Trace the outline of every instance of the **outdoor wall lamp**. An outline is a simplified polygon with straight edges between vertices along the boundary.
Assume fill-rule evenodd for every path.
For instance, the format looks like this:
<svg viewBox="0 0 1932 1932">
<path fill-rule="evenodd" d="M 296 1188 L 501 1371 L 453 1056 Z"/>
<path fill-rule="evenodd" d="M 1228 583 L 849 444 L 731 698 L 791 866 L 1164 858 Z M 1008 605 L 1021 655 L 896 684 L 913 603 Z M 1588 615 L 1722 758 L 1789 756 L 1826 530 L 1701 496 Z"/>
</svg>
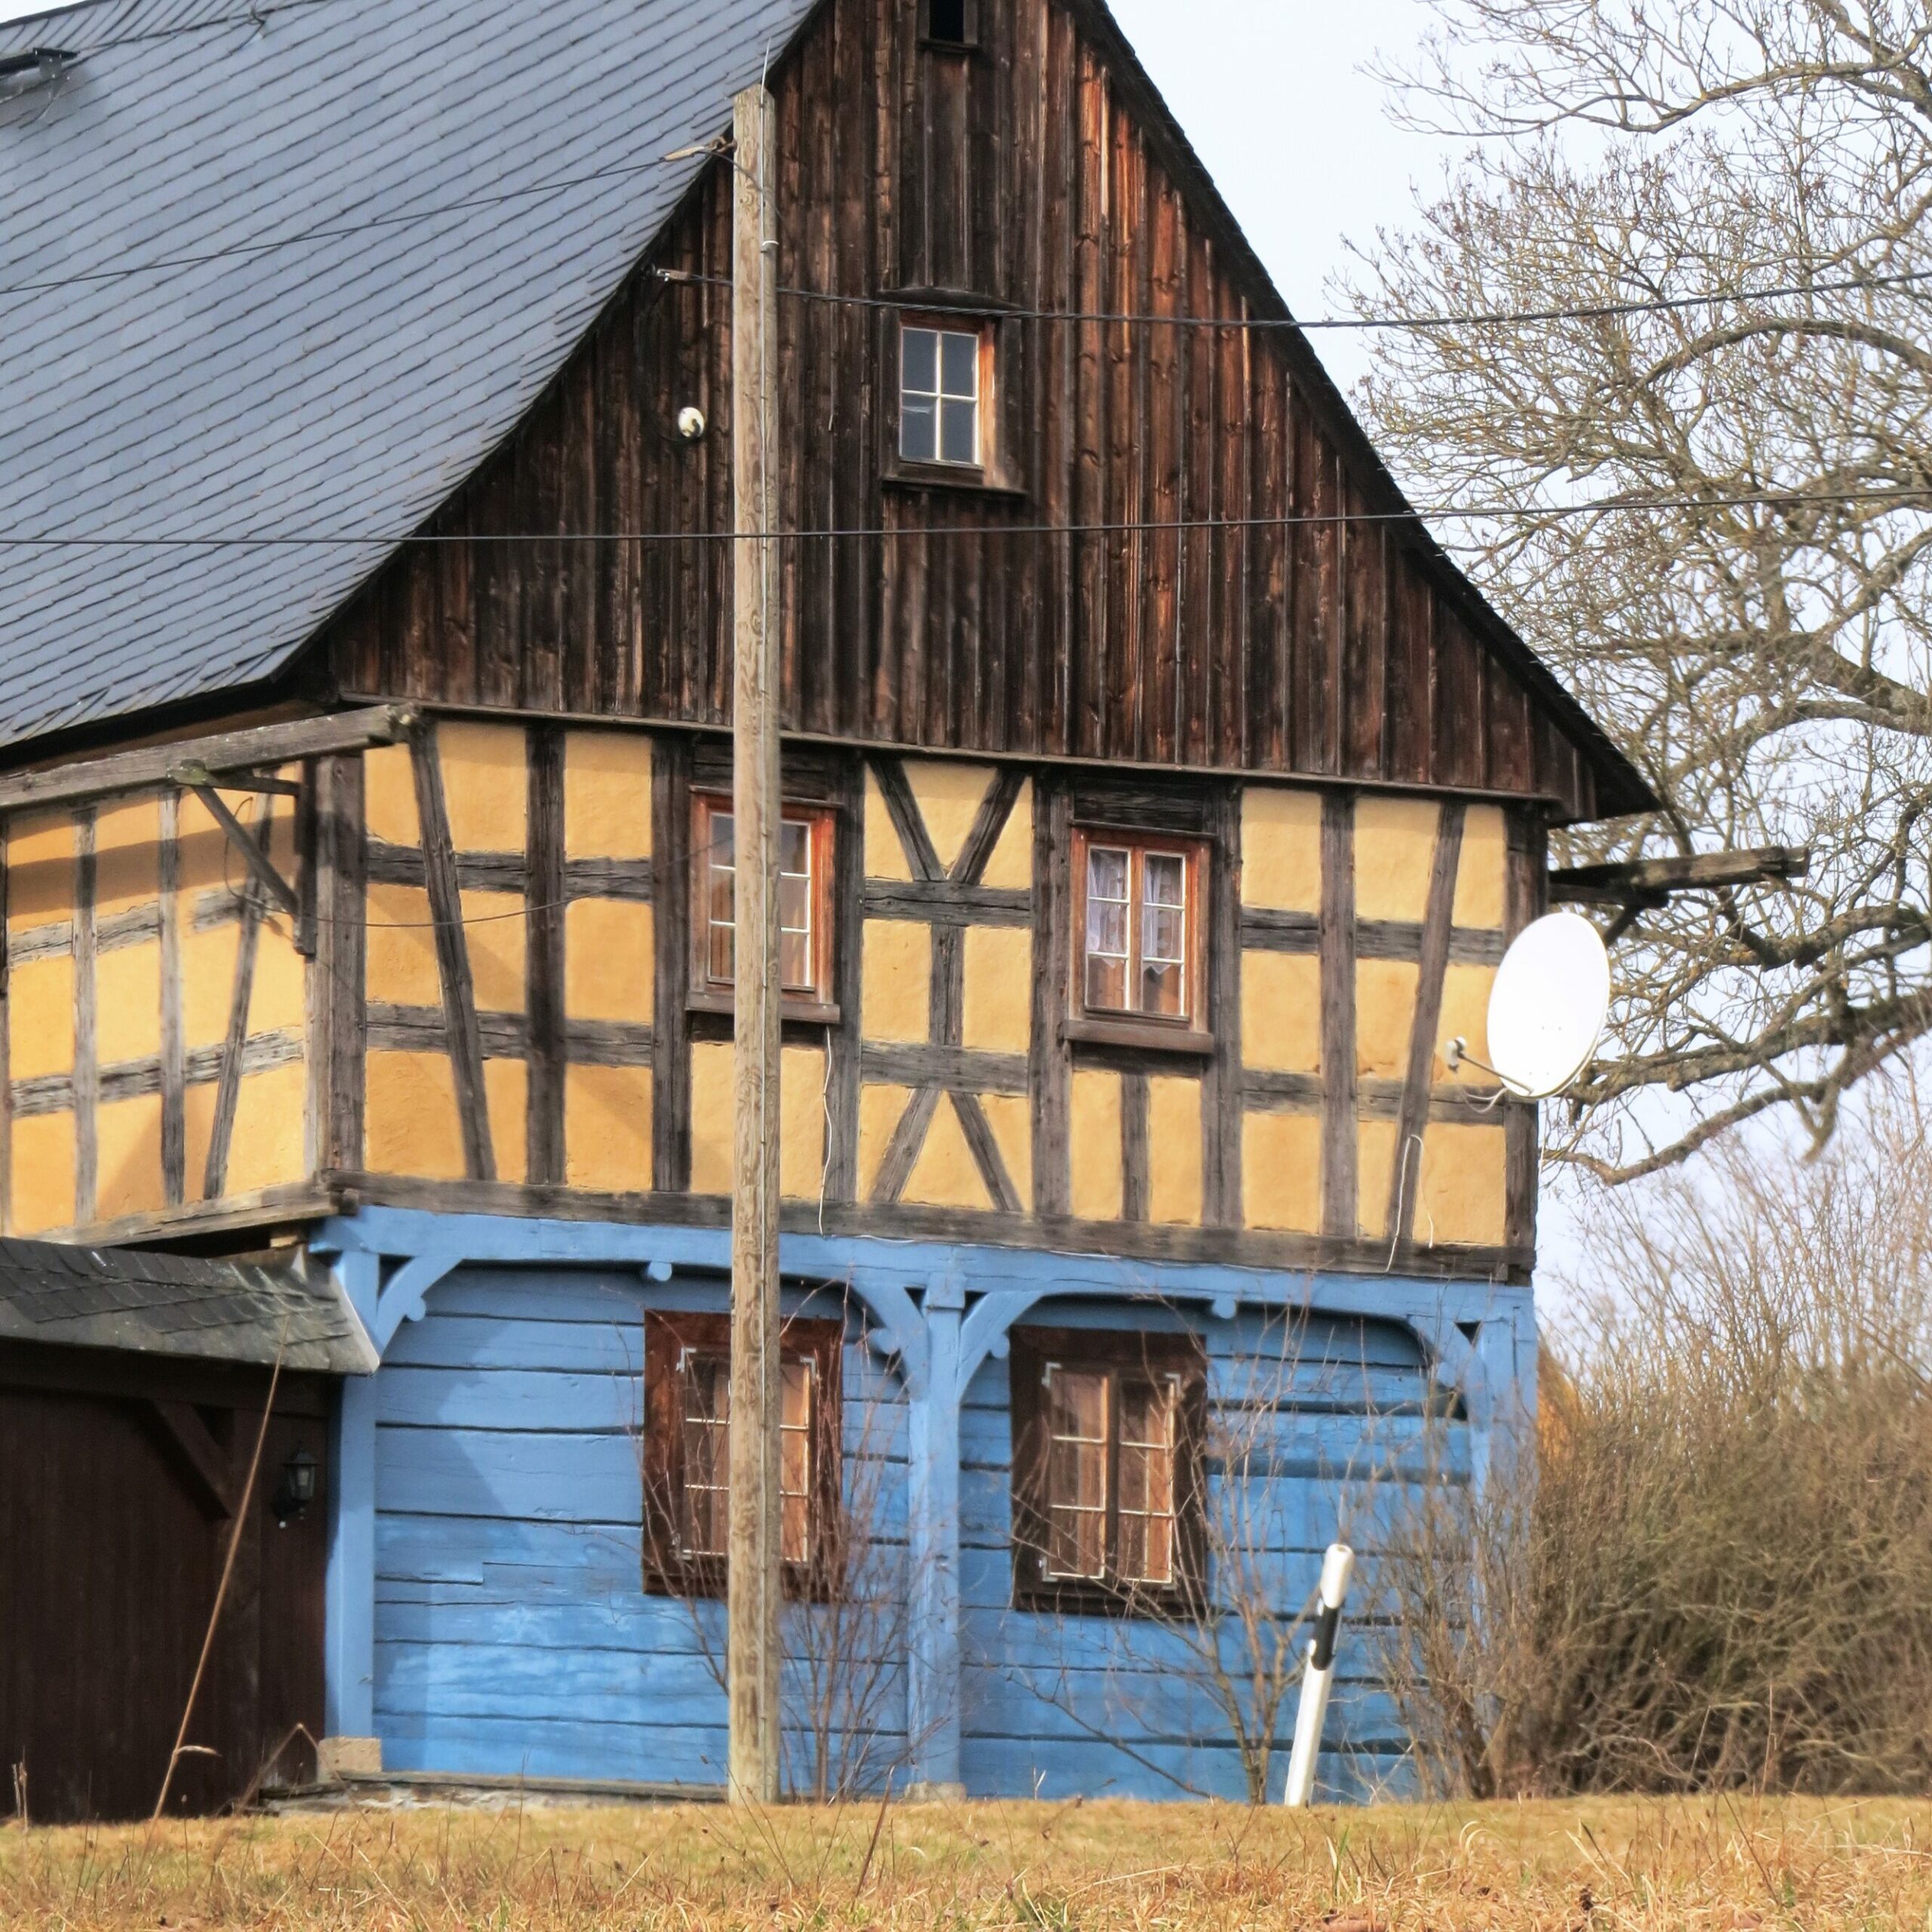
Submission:
<svg viewBox="0 0 1932 1932">
<path fill-rule="evenodd" d="M 304 1448 L 298 1447 L 284 1463 L 270 1506 L 278 1527 L 285 1527 L 288 1521 L 300 1517 L 316 1499 L 319 1466 L 315 1458 Z"/>
</svg>

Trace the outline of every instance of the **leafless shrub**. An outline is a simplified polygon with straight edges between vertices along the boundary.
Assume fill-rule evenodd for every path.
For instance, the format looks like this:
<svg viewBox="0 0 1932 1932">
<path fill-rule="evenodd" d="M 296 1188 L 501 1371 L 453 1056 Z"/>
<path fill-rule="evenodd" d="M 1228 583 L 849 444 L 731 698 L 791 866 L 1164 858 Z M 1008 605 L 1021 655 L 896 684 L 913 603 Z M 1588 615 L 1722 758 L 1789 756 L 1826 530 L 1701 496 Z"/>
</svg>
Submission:
<svg viewBox="0 0 1932 1932">
<path fill-rule="evenodd" d="M 1723 1787 L 1824 1792 L 1920 1790 L 1932 1775 L 1932 1151 L 1909 1113 L 1890 1107 L 1814 1167 L 1730 1149 L 1697 1179 L 1684 1176 L 1606 1208 L 1594 1232 L 1607 1293 L 1592 1300 L 1544 1377 L 1537 1466 L 1481 1495 L 1442 1484 L 1404 1518 L 1385 1565 L 1404 1628 L 1386 1644 L 1385 1670 L 1433 1787 L 1479 1795 Z"/>
</svg>

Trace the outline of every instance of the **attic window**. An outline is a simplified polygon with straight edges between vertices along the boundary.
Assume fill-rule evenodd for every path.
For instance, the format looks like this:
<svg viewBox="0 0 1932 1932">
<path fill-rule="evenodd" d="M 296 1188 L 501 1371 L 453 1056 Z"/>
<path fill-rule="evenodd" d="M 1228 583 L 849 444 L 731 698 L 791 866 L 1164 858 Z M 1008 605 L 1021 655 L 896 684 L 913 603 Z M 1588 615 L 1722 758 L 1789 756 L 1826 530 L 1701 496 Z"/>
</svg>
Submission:
<svg viewBox="0 0 1932 1932">
<path fill-rule="evenodd" d="M 977 0 L 921 0 L 925 14 L 924 37 L 930 45 L 956 49 L 974 48 L 977 44 Z"/>
</svg>

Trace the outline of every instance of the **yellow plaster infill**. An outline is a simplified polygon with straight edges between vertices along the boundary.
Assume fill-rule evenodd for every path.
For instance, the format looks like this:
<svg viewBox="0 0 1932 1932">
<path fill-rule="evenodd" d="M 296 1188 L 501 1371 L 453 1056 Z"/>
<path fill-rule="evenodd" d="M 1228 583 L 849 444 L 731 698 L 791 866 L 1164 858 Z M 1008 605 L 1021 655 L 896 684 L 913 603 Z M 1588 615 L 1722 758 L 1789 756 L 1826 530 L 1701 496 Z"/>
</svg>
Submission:
<svg viewBox="0 0 1932 1932">
<path fill-rule="evenodd" d="M 780 1078 L 780 1193 L 783 1198 L 817 1201 L 823 1187 L 826 1125 L 826 1094 L 827 1056 L 822 1048 L 787 1047 L 782 1051 Z"/>
<path fill-rule="evenodd" d="M 1432 1077 L 1435 1082 L 1493 1086 L 1492 1077 L 1466 1063 L 1452 1075 L 1444 1059 L 1444 1047 L 1449 1040 L 1460 1037 L 1466 1041 L 1469 1053 L 1478 1060 L 1487 1064 L 1490 1059 L 1487 1029 L 1488 1004 L 1495 977 L 1495 969 L 1484 966 L 1451 964 L 1446 971 Z"/>
<path fill-rule="evenodd" d="M 242 1195 L 300 1180 L 307 1171 L 306 1125 L 307 1078 L 306 1066 L 299 1062 L 248 1076 L 241 1082 L 225 1179 L 227 1194 Z M 392 1168 L 389 1171 L 409 1173 L 420 1170 Z"/>
<path fill-rule="evenodd" d="M 1318 792 L 1281 787 L 1249 785 L 1242 793 L 1242 858 L 1241 897 L 1244 905 L 1257 909 L 1318 913 L 1321 902 L 1321 800 Z"/>
<path fill-rule="evenodd" d="M 95 962 L 97 1058 L 102 1066 L 155 1059 L 160 1051 L 161 949 L 158 941 L 112 950 L 99 955 Z"/>
<path fill-rule="evenodd" d="M 909 783 L 943 869 L 949 873 L 959 857 L 996 775 L 991 768 L 944 761 L 907 760 L 904 768 Z"/>
<path fill-rule="evenodd" d="M 1149 1081 L 1149 1220 L 1165 1225 L 1199 1226 L 1203 1213 L 1203 1084 L 1198 1078 L 1156 1077 Z"/>
<path fill-rule="evenodd" d="M 17 965 L 9 975 L 6 1008 L 9 1030 L 10 1069 L 15 1080 L 70 1073 L 74 1067 L 74 965 L 70 955 L 63 954 Z"/>
<path fill-rule="evenodd" d="M 5 839 L 8 927 L 14 933 L 71 918 L 74 906 L 75 842 L 73 822 L 66 814 L 42 814 L 16 820 L 8 826 Z"/>
<path fill-rule="evenodd" d="M 189 1049 L 220 1044 L 227 1036 L 239 943 L 239 927 L 232 922 L 203 931 L 194 931 L 185 919 L 181 934 L 183 1013 L 185 1041 Z"/>
<path fill-rule="evenodd" d="M 869 1201 L 874 1195 L 879 1174 L 894 1134 L 911 1097 L 911 1090 L 892 1084 L 866 1084 L 861 1091 L 860 1106 L 860 1191 L 861 1200 Z"/>
<path fill-rule="evenodd" d="M 96 861 L 95 904 L 97 918 L 106 918 L 157 901 L 159 892 L 160 808 L 158 798 L 149 798 L 102 808 L 97 816 L 95 829 Z"/>
<path fill-rule="evenodd" d="M 909 882 L 913 875 L 901 841 L 875 775 L 869 768 L 866 777 L 865 813 L 865 865 L 867 876 L 895 882 Z"/>
<path fill-rule="evenodd" d="M 1506 1134 L 1501 1125 L 1433 1123 L 1425 1134 L 1414 1232 L 1419 1242 L 1433 1244 L 1501 1246 L 1506 1238 Z"/>
<path fill-rule="evenodd" d="M 498 1180 L 520 1185 L 528 1179 L 527 1140 L 528 1106 L 528 1068 L 521 1060 L 489 1058 L 484 1065 L 485 1087 L 493 1155 Z"/>
<path fill-rule="evenodd" d="M 647 859 L 652 853 L 652 749 L 650 739 L 641 733 L 611 731 L 571 731 L 565 735 L 564 755 L 565 845 L 567 858 Z"/>
<path fill-rule="evenodd" d="M 1321 1224 L 1321 1122 L 1318 1117 L 1251 1112 L 1245 1116 L 1243 1132 L 1243 1197 L 1246 1225 L 1255 1230 L 1318 1233 Z"/>
<path fill-rule="evenodd" d="M 161 1211 L 166 1204 L 161 1155 L 162 1104 L 158 1094 L 100 1105 L 97 1113 L 97 1175 L 95 1218 L 103 1221 Z"/>
<path fill-rule="evenodd" d="M 1357 915 L 1362 919 L 1420 921 L 1425 918 L 1440 811 L 1433 801 L 1367 796 L 1358 800 L 1355 810 L 1355 881 Z"/>
<path fill-rule="evenodd" d="M 177 825 L 177 881 L 183 903 L 184 927 L 191 921 L 192 900 L 202 893 L 243 883 L 246 869 L 226 835 L 197 797 L 184 792 L 178 798 Z M 252 815 L 252 807 L 246 801 L 231 798 L 228 801 L 248 824 Z"/>
<path fill-rule="evenodd" d="M 522 852 L 527 845 L 528 782 L 525 733 L 522 728 L 445 719 L 437 725 L 438 747 L 452 842 L 457 852 Z"/>
<path fill-rule="evenodd" d="M 75 1220 L 75 1121 L 70 1112 L 59 1114 L 16 1118 L 12 1125 L 12 1161 L 8 1219 L 8 1231 L 16 1235 L 29 1235 L 70 1226 Z"/>
<path fill-rule="evenodd" d="M 901 1198 L 909 1204 L 989 1212 L 995 1206 L 969 1147 L 951 1094 L 943 1094 L 935 1110 L 924 1141 Z"/>
<path fill-rule="evenodd" d="M 218 1094 L 217 1084 L 211 1081 L 189 1084 L 184 1093 L 185 1161 L 185 1197 L 188 1202 L 197 1202 L 206 1198 L 205 1180 Z"/>
<path fill-rule="evenodd" d="M 475 1004 L 478 1012 L 520 1014 L 526 1009 L 525 972 L 528 929 L 525 901 L 521 895 L 467 891 L 460 894 L 463 938 L 467 950 Z"/>
<path fill-rule="evenodd" d="M 572 1189 L 610 1193 L 643 1193 L 651 1189 L 654 1090 L 651 1069 L 639 1067 L 607 1067 L 572 1065 L 565 1069 L 565 1179 Z"/>
<path fill-rule="evenodd" d="M 1312 1073 L 1319 1071 L 1321 1013 L 1320 964 L 1314 958 L 1248 951 L 1241 961 L 1242 1030 L 1241 1052 L 1245 1066 L 1259 1071 Z"/>
<path fill-rule="evenodd" d="M 786 1198 L 817 1200 L 821 1189 L 824 1156 L 825 1052 L 816 1048 L 786 1048 L 781 1055 L 780 1103 L 781 1195 Z M 729 1042 L 703 1042 L 693 1046 L 691 1085 L 691 1191 L 702 1195 L 725 1195 L 731 1192 L 734 1171 L 734 1048 Z"/>
<path fill-rule="evenodd" d="M 651 905 L 588 899 L 572 903 L 565 912 L 565 1001 L 568 1018 L 650 1024 L 654 1013 L 654 919 Z"/>
<path fill-rule="evenodd" d="M 1388 1214 L 1398 1128 L 1394 1121 L 1362 1121 L 1358 1127 L 1358 1229 L 1363 1238 L 1383 1241 L 1388 1237 Z M 1417 1170 L 1417 1149 L 1412 1146 L 1408 1151 L 1407 1186 L 1414 1187 Z"/>
<path fill-rule="evenodd" d="M 372 749 L 365 754 L 365 817 L 368 834 L 388 844 L 407 847 L 420 846 L 421 831 L 415 789 L 411 749 L 406 743 Z"/>
<path fill-rule="evenodd" d="M 1030 890 L 1034 882 L 1035 835 L 1032 789 L 1030 780 L 1023 783 L 1010 816 L 989 860 L 981 882 L 987 887 L 1002 890 Z"/>
<path fill-rule="evenodd" d="M 691 1047 L 691 1191 L 699 1195 L 725 1195 L 731 1192 L 734 1166 L 733 1102 L 733 1048 L 729 1042 L 701 1042 Z"/>
<path fill-rule="evenodd" d="M 1402 1078 L 1407 1075 L 1420 980 L 1419 965 L 1409 961 L 1358 960 L 1356 968 L 1356 1038 L 1358 1075 L 1362 1078 Z"/>
<path fill-rule="evenodd" d="M 964 933 L 961 1040 L 968 1050 L 1024 1054 L 1030 1045 L 1033 972 L 1032 935 L 1025 928 L 970 928 Z"/>
<path fill-rule="evenodd" d="M 980 1101 L 1023 1214 L 1032 1214 L 1033 1203 L 1032 1128 L 1032 1107 L 1026 1097 L 1016 1095 L 984 1095 Z"/>
<path fill-rule="evenodd" d="M 1506 817 L 1500 807 L 1474 804 L 1467 808 L 1454 904 L 1453 923 L 1458 928 L 1501 930 L 1506 922 L 1507 835 Z"/>
<path fill-rule="evenodd" d="M 862 981 L 863 1032 L 867 1040 L 920 1043 L 929 1039 L 931 1023 L 931 934 L 928 926 L 912 922 L 867 920 L 863 928 Z"/>
<path fill-rule="evenodd" d="M 273 927 L 265 924 L 259 933 L 248 1025 L 251 1033 L 288 1030 L 302 1034 L 306 1028 L 307 963 L 296 949 L 285 921 L 279 921 Z"/>
<path fill-rule="evenodd" d="M 1071 1085 L 1072 1210 L 1076 1218 L 1092 1220 L 1118 1220 L 1123 1214 L 1124 1161 L 1121 1117 L 1121 1077 L 1116 1073 L 1081 1068 L 1073 1072 Z"/>
<path fill-rule="evenodd" d="M 371 1171 L 440 1180 L 462 1180 L 467 1174 L 451 1064 L 445 1054 L 380 1051 L 368 1054 L 365 1106 L 367 1160 Z"/>
<path fill-rule="evenodd" d="M 429 896 L 422 888 L 373 883 L 368 888 L 366 977 L 368 998 L 372 1002 L 419 1007 L 438 1007 L 441 999 L 441 982 Z"/>
</svg>

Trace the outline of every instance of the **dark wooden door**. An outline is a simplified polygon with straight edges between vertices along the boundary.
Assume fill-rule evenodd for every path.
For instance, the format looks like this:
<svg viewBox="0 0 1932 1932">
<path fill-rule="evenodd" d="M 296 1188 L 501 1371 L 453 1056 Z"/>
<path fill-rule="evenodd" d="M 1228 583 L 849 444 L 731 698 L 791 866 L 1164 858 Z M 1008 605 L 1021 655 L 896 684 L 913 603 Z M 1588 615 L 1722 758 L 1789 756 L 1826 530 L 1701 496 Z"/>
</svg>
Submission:
<svg viewBox="0 0 1932 1932">
<path fill-rule="evenodd" d="M 29 1815 L 42 1822 L 142 1817 L 154 1806 L 214 1606 L 231 1525 L 208 1482 L 197 1482 L 153 1401 L 140 1396 L 0 1384 L 0 1814 L 15 1809 L 15 1767 L 24 1765 Z M 269 1505 L 281 1466 L 299 1447 L 327 1466 L 328 1429 L 321 1416 L 278 1414 L 272 1420 L 213 1649 L 168 1807 L 171 1814 L 216 1810 L 254 1788 L 266 1773 L 297 1776 L 313 1754 L 297 1728 L 321 1733 L 325 1517 L 321 1506 L 279 1527 Z M 188 1402 L 240 1491 L 261 1411 Z M 165 1402 L 181 1397 L 162 1382 L 155 1393 Z"/>
</svg>

